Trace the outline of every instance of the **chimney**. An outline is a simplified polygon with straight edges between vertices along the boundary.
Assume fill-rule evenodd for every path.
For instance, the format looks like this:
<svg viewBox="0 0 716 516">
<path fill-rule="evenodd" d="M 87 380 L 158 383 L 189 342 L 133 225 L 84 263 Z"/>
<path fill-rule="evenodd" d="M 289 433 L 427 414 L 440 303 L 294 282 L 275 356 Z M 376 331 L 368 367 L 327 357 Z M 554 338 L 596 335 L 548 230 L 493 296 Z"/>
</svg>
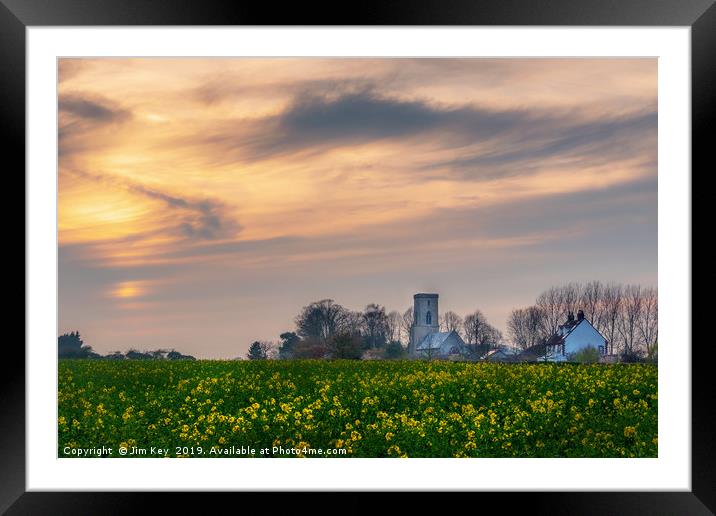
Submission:
<svg viewBox="0 0 716 516">
<path fill-rule="evenodd" d="M 573 322 L 574 320 L 574 314 L 570 311 L 568 311 L 567 320 L 567 322 Z"/>
<path fill-rule="evenodd" d="M 583 310 L 579 309 L 577 313 L 577 317 L 578 321 L 582 321 L 584 318 L 584 314 Z"/>
</svg>

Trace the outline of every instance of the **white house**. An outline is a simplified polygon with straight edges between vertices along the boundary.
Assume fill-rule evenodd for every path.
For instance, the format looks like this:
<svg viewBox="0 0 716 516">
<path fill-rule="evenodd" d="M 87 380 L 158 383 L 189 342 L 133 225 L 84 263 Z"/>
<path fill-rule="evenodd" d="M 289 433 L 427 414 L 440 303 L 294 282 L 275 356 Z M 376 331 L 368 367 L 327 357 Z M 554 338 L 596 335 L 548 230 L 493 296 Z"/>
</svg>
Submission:
<svg viewBox="0 0 716 516">
<path fill-rule="evenodd" d="M 584 311 L 578 310 L 576 321 L 572 312 L 568 313 L 567 322 L 559 327 L 556 333 L 549 338 L 546 343 L 546 352 L 544 360 L 557 362 L 564 361 L 568 361 L 576 353 L 587 348 L 591 347 L 597 350 L 602 357 L 608 353 L 608 341 L 584 316 Z"/>
</svg>

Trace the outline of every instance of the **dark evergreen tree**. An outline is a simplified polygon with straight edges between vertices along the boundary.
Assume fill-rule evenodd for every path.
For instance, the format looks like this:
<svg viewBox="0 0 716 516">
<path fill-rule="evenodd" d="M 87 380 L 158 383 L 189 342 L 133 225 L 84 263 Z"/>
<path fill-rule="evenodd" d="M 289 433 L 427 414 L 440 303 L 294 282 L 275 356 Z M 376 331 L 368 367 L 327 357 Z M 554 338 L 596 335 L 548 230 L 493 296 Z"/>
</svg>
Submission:
<svg viewBox="0 0 716 516">
<path fill-rule="evenodd" d="M 264 348 L 259 341 L 254 341 L 251 345 L 247 354 L 247 358 L 250 360 L 265 360 L 267 357 L 266 352 Z"/>
<path fill-rule="evenodd" d="M 279 347 L 278 354 L 279 359 L 289 359 L 294 358 L 295 348 L 300 340 L 299 336 L 294 332 L 285 332 L 280 335 L 281 343 Z"/>
</svg>

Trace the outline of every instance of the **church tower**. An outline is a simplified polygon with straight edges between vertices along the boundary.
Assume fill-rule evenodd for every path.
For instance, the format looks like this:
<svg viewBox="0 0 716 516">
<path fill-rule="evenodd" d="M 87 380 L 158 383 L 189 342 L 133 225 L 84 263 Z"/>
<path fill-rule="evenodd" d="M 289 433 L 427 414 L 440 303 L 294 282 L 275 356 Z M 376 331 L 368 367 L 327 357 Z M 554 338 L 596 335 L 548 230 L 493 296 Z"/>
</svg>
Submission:
<svg viewBox="0 0 716 516">
<path fill-rule="evenodd" d="M 411 328 L 410 339 L 408 350 L 409 356 L 414 356 L 416 345 L 428 334 L 439 332 L 438 294 L 424 293 L 419 293 L 414 295 L 414 303 L 413 324 Z"/>
</svg>

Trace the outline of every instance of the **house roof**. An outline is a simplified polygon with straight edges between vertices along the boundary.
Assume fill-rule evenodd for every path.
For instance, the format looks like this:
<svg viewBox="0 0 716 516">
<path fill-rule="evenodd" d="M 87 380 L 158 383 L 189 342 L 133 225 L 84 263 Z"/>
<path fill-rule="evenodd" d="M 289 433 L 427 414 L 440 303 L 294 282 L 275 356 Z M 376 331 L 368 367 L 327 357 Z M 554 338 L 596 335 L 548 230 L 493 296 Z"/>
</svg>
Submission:
<svg viewBox="0 0 716 516">
<path fill-rule="evenodd" d="M 544 357 L 545 353 L 545 349 L 544 345 L 538 344 L 527 349 L 522 351 L 514 357 L 515 360 L 520 361 L 531 362 L 540 361 Z"/>
<path fill-rule="evenodd" d="M 515 356 L 519 353 L 518 352 L 514 350 L 502 348 L 498 348 L 496 349 L 489 350 L 486 356 Z"/>
<path fill-rule="evenodd" d="M 564 336 L 557 333 L 555 333 L 547 339 L 546 344 L 548 346 L 553 346 L 560 345 L 565 342 L 564 341 Z"/>
<path fill-rule="evenodd" d="M 601 333 L 585 318 L 580 320 L 580 319 L 568 321 L 564 324 L 559 326 L 557 331 L 550 337 L 549 337 L 545 343 L 548 346 L 554 346 L 563 344 L 567 337 L 581 324 L 585 322 L 601 335 Z"/>
<path fill-rule="evenodd" d="M 518 353 L 512 350 L 502 349 L 495 349 L 488 352 L 483 358 L 489 361 L 495 361 L 512 362 L 517 360 Z"/>
<path fill-rule="evenodd" d="M 418 350 L 439 349 L 444 342 L 452 334 L 456 332 L 454 330 L 449 332 L 439 332 L 431 333 L 425 336 L 417 345 L 415 349 Z"/>
</svg>

